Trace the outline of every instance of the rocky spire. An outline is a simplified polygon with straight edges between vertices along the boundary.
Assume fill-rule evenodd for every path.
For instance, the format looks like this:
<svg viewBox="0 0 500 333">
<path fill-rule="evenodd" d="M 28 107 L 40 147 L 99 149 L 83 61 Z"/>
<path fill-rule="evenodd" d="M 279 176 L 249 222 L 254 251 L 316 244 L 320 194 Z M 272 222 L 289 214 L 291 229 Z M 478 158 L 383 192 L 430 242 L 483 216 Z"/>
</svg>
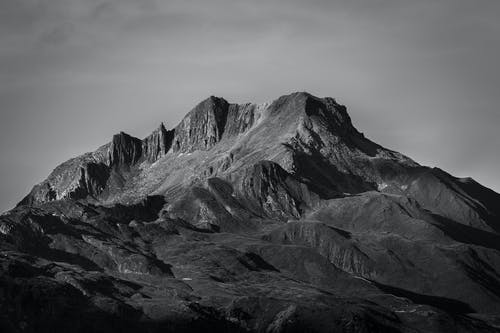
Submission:
<svg viewBox="0 0 500 333">
<path fill-rule="evenodd" d="M 119 132 L 121 133 L 114 135 L 111 143 L 108 150 L 108 162 L 110 166 L 118 166 L 125 165 L 129 166 L 135 164 L 141 158 L 142 154 L 142 141 L 123 132 Z"/>
<path fill-rule="evenodd" d="M 151 134 L 143 140 L 142 145 L 142 151 L 144 158 L 151 162 L 158 160 L 161 156 L 165 155 L 171 147 L 174 134 L 174 130 L 167 131 L 162 121 L 160 126 Z"/>
<path fill-rule="evenodd" d="M 229 104 L 225 99 L 217 97 L 211 96 L 200 103 L 192 110 L 188 114 L 176 128 L 173 145 L 173 151 L 183 151 L 206 150 L 211 148 L 221 139 L 226 123 Z"/>
</svg>

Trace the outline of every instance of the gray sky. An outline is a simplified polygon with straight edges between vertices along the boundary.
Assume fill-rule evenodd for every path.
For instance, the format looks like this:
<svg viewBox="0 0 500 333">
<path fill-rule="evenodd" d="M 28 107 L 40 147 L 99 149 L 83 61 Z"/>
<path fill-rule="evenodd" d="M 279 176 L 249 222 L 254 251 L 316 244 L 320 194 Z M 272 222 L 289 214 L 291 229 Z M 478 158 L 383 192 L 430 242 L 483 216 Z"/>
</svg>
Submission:
<svg viewBox="0 0 500 333">
<path fill-rule="evenodd" d="M 171 128 L 199 101 L 210 95 L 222 96 L 232 102 L 265 102 L 294 91 L 306 91 L 319 96 L 331 96 L 347 106 L 356 127 L 377 143 L 408 155 L 423 164 L 440 167 L 458 176 L 470 176 L 496 191 L 500 190 L 499 168 L 500 162 L 500 112 L 497 100 L 500 94 L 500 0 L 374 0 L 316 1 L 278 0 L 254 1 L 222 0 L 178 1 L 154 0 L 0 0 L 0 181 L 0 211 L 10 208 L 26 194 L 34 184 L 43 180 L 56 165 L 73 156 L 92 150 L 109 141 L 113 134 L 121 130 L 143 138 L 163 120 Z"/>
</svg>

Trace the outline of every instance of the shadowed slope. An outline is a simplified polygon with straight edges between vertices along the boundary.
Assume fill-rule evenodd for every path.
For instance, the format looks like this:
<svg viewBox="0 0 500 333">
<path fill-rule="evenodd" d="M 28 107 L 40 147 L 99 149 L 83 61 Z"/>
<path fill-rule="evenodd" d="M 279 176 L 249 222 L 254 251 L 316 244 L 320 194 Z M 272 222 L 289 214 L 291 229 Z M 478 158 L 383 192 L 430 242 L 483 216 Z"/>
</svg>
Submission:
<svg viewBox="0 0 500 333">
<path fill-rule="evenodd" d="M 98 324 L 124 320 L 122 324 L 102 324 L 111 331 L 135 331 L 139 327 L 151 331 L 203 329 L 220 331 L 405 332 L 494 332 L 500 305 L 500 254 L 499 247 L 500 195 L 469 179 L 458 179 L 440 170 L 421 166 L 406 156 L 384 148 L 366 138 L 353 125 L 345 107 L 332 98 L 320 98 L 299 91 L 265 104 L 234 104 L 213 96 L 196 105 L 176 127 L 168 131 L 163 124 L 142 140 L 121 132 L 99 149 L 62 163 L 14 209 L 0 217 L 0 281 L 7 289 L 7 303 L 3 304 L 13 315 L 0 317 L 0 324 L 12 331 L 18 330 L 18 318 L 24 318 L 30 331 L 59 326 L 67 315 L 63 307 L 55 306 L 45 327 L 34 308 L 45 299 L 67 302 L 83 316 L 74 319 L 76 331 L 97 330 Z M 84 324 L 93 319 L 97 325 Z"/>
</svg>

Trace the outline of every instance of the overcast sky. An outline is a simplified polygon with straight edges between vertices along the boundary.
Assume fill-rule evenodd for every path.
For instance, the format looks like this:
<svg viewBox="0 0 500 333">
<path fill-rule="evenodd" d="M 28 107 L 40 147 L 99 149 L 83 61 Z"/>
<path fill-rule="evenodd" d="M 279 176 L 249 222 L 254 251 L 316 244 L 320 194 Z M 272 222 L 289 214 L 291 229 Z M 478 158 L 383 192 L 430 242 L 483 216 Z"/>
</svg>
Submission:
<svg viewBox="0 0 500 333">
<path fill-rule="evenodd" d="M 167 127 L 173 127 L 196 103 L 210 95 L 222 96 L 232 102 L 265 102 L 294 91 L 306 91 L 319 96 L 331 96 L 347 106 L 355 126 L 373 140 L 389 148 L 402 152 L 423 164 L 440 167 L 457 176 L 469 176 L 500 192 L 500 113 L 498 99 L 500 95 L 500 0 L 365 0 L 325 1 L 269 0 L 262 1 L 212 0 L 188 1 L 144 0 L 0 0 L 0 211 L 8 209 L 21 199 L 35 183 L 42 181 L 56 165 L 76 155 L 93 150 L 110 140 L 112 135 L 121 130 L 142 138 L 164 121 Z"/>
</svg>

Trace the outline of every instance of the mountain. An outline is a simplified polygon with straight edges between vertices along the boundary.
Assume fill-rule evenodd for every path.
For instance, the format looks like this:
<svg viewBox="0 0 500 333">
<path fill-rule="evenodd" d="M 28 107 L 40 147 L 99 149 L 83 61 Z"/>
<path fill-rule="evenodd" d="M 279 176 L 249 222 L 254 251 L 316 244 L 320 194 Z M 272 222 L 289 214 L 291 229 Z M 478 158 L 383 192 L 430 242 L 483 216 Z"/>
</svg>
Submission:
<svg viewBox="0 0 500 333">
<path fill-rule="evenodd" d="M 2 287 L 0 327 L 4 332 L 75 331 L 158 331 L 297 332 L 500 332 L 500 195 L 469 178 L 457 178 L 442 170 L 423 166 L 403 155 L 372 142 L 354 127 L 345 107 L 332 98 L 320 98 L 299 91 L 265 104 L 234 104 L 214 95 L 195 106 L 174 129 L 167 130 L 163 123 L 143 140 L 121 132 L 100 148 L 61 164 L 13 209 L 0 216 L 0 279 Z"/>
</svg>

